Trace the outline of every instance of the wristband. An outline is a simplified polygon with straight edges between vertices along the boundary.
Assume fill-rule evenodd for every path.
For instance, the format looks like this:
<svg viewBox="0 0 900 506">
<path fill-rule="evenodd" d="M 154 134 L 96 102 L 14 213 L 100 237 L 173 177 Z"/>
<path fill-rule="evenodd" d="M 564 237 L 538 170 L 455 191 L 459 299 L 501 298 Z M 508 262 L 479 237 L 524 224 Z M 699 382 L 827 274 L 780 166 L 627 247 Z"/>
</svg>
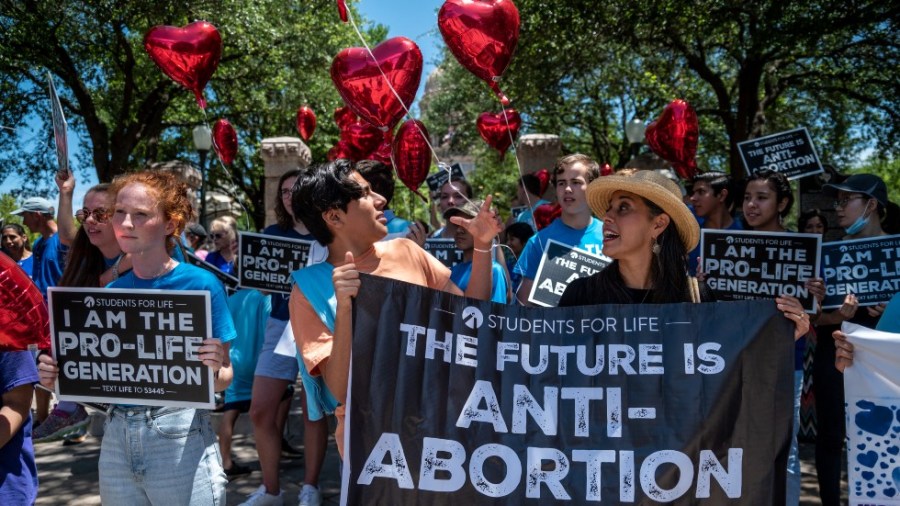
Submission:
<svg viewBox="0 0 900 506">
<path fill-rule="evenodd" d="M 491 249 L 485 249 L 473 248 L 475 252 L 486 253 L 490 254 L 491 253 Z"/>
</svg>

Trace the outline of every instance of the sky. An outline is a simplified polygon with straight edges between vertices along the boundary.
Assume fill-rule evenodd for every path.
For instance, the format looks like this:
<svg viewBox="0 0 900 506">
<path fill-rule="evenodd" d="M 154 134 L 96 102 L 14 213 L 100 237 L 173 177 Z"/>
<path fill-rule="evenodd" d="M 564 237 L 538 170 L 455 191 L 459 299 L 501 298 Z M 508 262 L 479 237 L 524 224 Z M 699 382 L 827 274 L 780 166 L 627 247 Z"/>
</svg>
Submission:
<svg viewBox="0 0 900 506">
<path fill-rule="evenodd" d="M 437 12 L 444 1 L 440 0 L 362 0 L 356 3 L 356 7 L 366 19 L 388 27 L 388 37 L 404 36 L 416 42 L 422 51 L 424 64 L 421 83 L 417 97 L 421 97 L 427 77 L 433 70 L 443 43 L 437 27 Z M 89 171 L 92 176 L 86 180 L 79 180 L 74 195 L 74 208 L 79 208 L 86 190 L 97 183 L 95 172 Z M 78 175 L 81 168 L 76 157 L 81 141 L 70 129 L 69 134 L 70 164 Z M 36 120 L 16 129 L 21 143 L 33 142 L 36 134 Z M 13 176 L 0 183 L 0 193 L 5 193 L 21 185 L 19 177 Z M 352 30 L 351 25 L 347 24 L 345 29 Z M 293 132 L 286 132 L 286 135 L 293 135 Z M 49 109 L 47 115 L 49 120 Z"/>
</svg>

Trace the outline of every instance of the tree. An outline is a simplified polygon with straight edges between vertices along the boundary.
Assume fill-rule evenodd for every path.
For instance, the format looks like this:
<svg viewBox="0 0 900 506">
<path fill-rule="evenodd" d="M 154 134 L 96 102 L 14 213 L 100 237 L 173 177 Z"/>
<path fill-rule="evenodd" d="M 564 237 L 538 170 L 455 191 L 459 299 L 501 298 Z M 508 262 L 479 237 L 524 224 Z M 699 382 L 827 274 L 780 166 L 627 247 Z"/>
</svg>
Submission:
<svg viewBox="0 0 900 506">
<path fill-rule="evenodd" d="M 337 136 L 337 129 L 327 119 L 341 100 L 331 84 L 328 71 L 332 56 L 345 47 L 358 44 L 355 34 L 338 20 L 333 1 L 315 0 L 287 4 L 270 0 L 246 3 L 238 0 L 212 0 L 193 2 L 120 2 L 109 0 L 42 2 L 36 0 L 0 1 L 0 124 L 24 124 L 28 118 L 47 118 L 46 68 L 54 76 L 71 128 L 87 141 L 85 165 L 93 166 L 100 181 L 108 181 L 119 173 L 144 167 L 153 161 L 194 157 L 190 131 L 194 126 L 226 116 L 239 133 L 240 154 L 227 176 L 220 166 L 210 172 L 212 187 L 237 188 L 259 227 L 264 215 L 261 181 L 262 165 L 256 149 L 261 138 L 293 132 L 293 116 L 299 106 L 308 102 L 319 115 L 319 127 L 311 145 L 315 157 L 320 159 Z M 220 64 L 206 91 L 209 105 L 205 114 L 198 108 L 191 93 L 179 87 L 159 71 L 143 51 L 142 37 L 151 26 L 163 24 L 182 26 L 195 19 L 205 19 L 217 26 L 225 46 Z M 39 142 L 30 150 L 12 150 L 0 153 L 0 178 L 12 173 L 36 175 L 54 164 L 48 142 Z M 375 43 L 386 35 L 383 27 L 374 26 L 367 35 Z M 0 143 L 13 138 L 13 133 L 0 129 Z M 51 133 L 46 123 L 42 137 L 49 141 Z"/>
<path fill-rule="evenodd" d="M 714 0 L 640 0 L 601 2 L 571 0 L 562 8 L 553 0 L 516 0 L 522 20 L 519 49 L 502 85 L 534 127 L 561 133 L 568 150 L 588 148 L 600 161 L 625 157 L 624 124 L 633 114 L 651 120 L 671 98 L 685 98 L 696 107 L 701 125 L 700 167 L 719 166 L 742 178 L 744 170 L 736 151 L 737 142 L 801 125 L 809 126 L 826 158 L 839 161 L 855 160 L 864 148 L 875 147 L 884 155 L 896 157 L 900 127 L 897 99 L 900 85 L 888 69 L 898 67 L 898 5 L 893 2 L 817 0 L 809 2 Z M 459 77 L 462 71 L 449 54 L 444 58 L 441 85 L 452 94 L 432 102 L 434 123 L 454 118 L 448 106 L 469 117 L 473 108 L 485 107 L 492 99 L 479 82 Z M 878 139 L 869 146 L 863 137 Z"/>
</svg>

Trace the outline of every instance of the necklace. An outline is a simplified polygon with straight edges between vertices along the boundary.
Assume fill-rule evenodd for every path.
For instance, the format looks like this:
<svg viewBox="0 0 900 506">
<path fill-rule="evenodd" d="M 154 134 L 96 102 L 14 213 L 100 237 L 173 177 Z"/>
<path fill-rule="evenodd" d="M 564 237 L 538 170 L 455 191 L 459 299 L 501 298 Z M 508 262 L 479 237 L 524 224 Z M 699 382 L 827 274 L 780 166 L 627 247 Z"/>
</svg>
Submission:
<svg viewBox="0 0 900 506">
<path fill-rule="evenodd" d="M 154 275 L 150 277 L 146 278 L 138 276 L 135 271 L 135 277 L 144 280 L 153 280 L 163 275 L 171 269 L 170 265 L 173 259 L 169 258 L 162 266 L 160 270 Z"/>
</svg>

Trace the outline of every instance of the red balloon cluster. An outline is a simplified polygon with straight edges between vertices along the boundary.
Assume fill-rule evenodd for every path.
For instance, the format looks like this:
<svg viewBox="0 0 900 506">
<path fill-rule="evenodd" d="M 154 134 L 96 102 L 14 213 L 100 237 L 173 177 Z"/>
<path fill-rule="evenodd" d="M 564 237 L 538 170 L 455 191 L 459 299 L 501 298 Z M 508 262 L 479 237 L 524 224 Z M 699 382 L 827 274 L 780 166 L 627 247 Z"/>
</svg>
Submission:
<svg viewBox="0 0 900 506">
<path fill-rule="evenodd" d="M 31 345 L 36 345 L 38 349 L 50 349 L 49 317 L 42 295 L 26 273 L 8 255 L 0 254 L 0 351 L 27 351 Z"/>
<path fill-rule="evenodd" d="M 390 166 L 391 142 L 393 138 L 390 131 L 385 132 L 360 119 L 348 106 L 335 108 L 334 119 L 340 130 L 340 141 L 329 150 L 327 156 L 329 160 L 344 159 L 355 161 L 366 159 L 375 159 Z"/>
<path fill-rule="evenodd" d="M 342 106 L 335 109 L 334 114 L 334 119 L 340 130 L 344 128 L 351 123 L 360 119 L 350 108 L 346 106 Z"/>
<path fill-rule="evenodd" d="M 354 159 L 363 159 L 367 157 L 375 151 L 383 141 L 384 133 L 377 128 L 363 121 L 356 121 L 345 126 L 341 131 L 341 142 L 345 143 L 355 155 Z"/>
<path fill-rule="evenodd" d="M 316 116 L 313 110 L 306 105 L 299 107 L 297 112 L 296 125 L 297 130 L 301 138 L 305 141 L 309 141 L 315 131 L 316 125 Z"/>
<path fill-rule="evenodd" d="M 403 116 L 412 103 L 420 83 L 423 60 L 421 51 L 412 40 L 402 37 L 397 37 L 387 40 L 373 48 L 374 60 L 365 48 L 348 48 L 343 50 L 334 58 L 331 68 L 332 81 L 347 106 L 364 120 L 384 131 L 392 130 Z"/>
<path fill-rule="evenodd" d="M 485 112 L 479 115 L 476 122 L 477 128 L 481 136 L 487 144 L 498 151 L 502 158 L 505 154 L 506 150 L 512 145 L 513 141 L 518 134 L 521 124 L 521 118 L 518 112 L 514 109 L 507 109 L 499 113 Z"/>
<path fill-rule="evenodd" d="M 212 131 L 213 147 L 223 165 L 227 166 L 231 165 L 237 153 L 238 145 L 236 131 L 227 119 L 220 119 L 215 122 Z"/>
<path fill-rule="evenodd" d="M 500 90 L 498 82 L 509 64 L 518 42 L 520 21 L 519 13 L 512 0 L 447 0 L 440 9 L 438 16 L 438 25 L 447 46 L 462 66 L 487 83 L 505 106 L 509 105 L 509 100 Z"/>
<path fill-rule="evenodd" d="M 197 21 L 183 28 L 168 26 L 155 26 L 146 33 L 143 42 L 145 50 L 158 67 L 169 77 L 186 88 L 194 92 L 198 105 L 205 110 L 206 104 L 202 92 L 218 65 L 222 51 L 222 40 L 215 26 L 205 21 Z"/>
<path fill-rule="evenodd" d="M 653 152 L 671 163 L 680 177 L 684 179 L 692 179 L 698 172 L 695 158 L 699 137 L 697 116 L 692 106 L 684 100 L 677 99 L 668 104 L 663 111 L 659 118 L 648 125 L 645 134 L 646 141 Z"/>
<path fill-rule="evenodd" d="M 426 178 L 431 164 L 432 153 L 426 138 L 428 138 L 428 132 L 424 124 L 418 120 L 410 119 L 401 124 L 393 141 L 393 156 L 394 166 L 399 179 L 411 190 L 415 193 Z"/>
</svg>

